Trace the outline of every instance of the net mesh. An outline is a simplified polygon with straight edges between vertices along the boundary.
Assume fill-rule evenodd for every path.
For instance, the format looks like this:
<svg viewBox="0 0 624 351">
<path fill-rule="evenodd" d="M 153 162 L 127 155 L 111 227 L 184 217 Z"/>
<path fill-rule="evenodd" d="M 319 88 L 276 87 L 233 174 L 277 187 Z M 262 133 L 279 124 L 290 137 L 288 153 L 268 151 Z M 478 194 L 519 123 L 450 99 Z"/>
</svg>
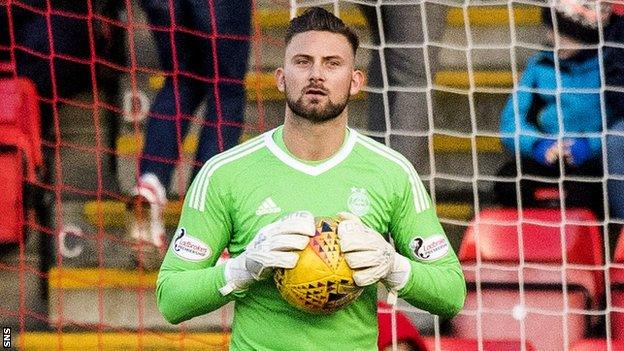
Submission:
<svg viewBox="0 0 624 351">
<path fill-rule="evenodd" d="M 0 93 L 7 103 L 0 107 L 0 124 L 12 133 L 41 133 L 43 161 L 38 163 L 32 142 L 20 143 L 0 135 L 0 159 L 3 163 L 3 192 L 24 194 L 3 201 L 3 218 L 26 229 L 2 231 L 0 324 L 12 330 L 13 344 L 21 349 L 227 349 L 232 305 L 175 327 L 163 321 L 155 305 L 154 289 L 156 273 L 146 268 L 150 253 L 133 254 L 126 227 L 129 216 L 126 206 L 139 176 L 140 158 L 175 168 L 168 183 L 169 201 L 164 213 L 168 232 L 175 226 L 188 180 L 203 161 L 195 156 L 210 139 L 208 156 L 282 123 L 283 101 L 273 82 L 272 71 L 281 65 L 284 33 L 289 18 L 310 6 L 322 6 L 336 13 L 360 35 L 362 45 L 355 63 L 368 74 L 365 92 L 351 99 L 350 125 L 403 153 L 413 164 L 429 190 L 445 230 L 462 263 L 468 284 L 466 308 L 452 321 L 442 321 L 399 300 L 396 307 L 380 307 L 380 314 L 390 314 L 390 333 L 394 348 L 405 327 L 397 316 L 404 315 L 418 328 L 428 349 L 525 350 L 618 349 L 624 326 L 624 264 L 624 243 L 616 249 L 620 221 L 609 213 L 608 183 L 624 177 L 608 173 L 607 142 L 609 121 L 605 91 L 622 91 L 622 87 L 609 85 L 609 67 L 600 59 L 598 88 L 570 88 L 561 82 L 562 63 L 555 58 L 555 89 L 523 88 L 520 83 L 529 58 L 542 50 L 551 51 L 541 17 L 547 2 L 534 0 L 316 1 L 257 0 L 228 6 L 219 1 L 88 1 L 0 0 Z M 519 149 L 518 132 L 500 133 L 500 118 L 508 97 L 513 96 L 513 114 L 520 115 L 519 92 L 550 95 L 556 104 L 556 124 L 564 131 L 564 101 L 567 94 L 599 94 L 599 132 L 556 133 L 555 139 L 597 137 L 602 143 L 597 174 L 568 174 L 561 147 L 557 176 L 528 173 L 519 153 L 508 153 L 500 138 L 511 137 Z M 18 77 L 28 78 L 36 89 L 40 115 L 40 132 L 31 122 L 21 126 L 10 117 L 34 106 L 28 97 L 7 88 Z M 165 138 L 144 139 L 144 134 L 152 120 L 169 126 L 174 151 L 163 157 L 141 152 L 161 146 Z M 234 31 L 217 21 L 218 14 L 245 7 L 253 11 L 248 28 L 242 14 Z M 593 193 L 594 197 L 581 198 L 581 206 L 561 206 L 571 180 L 580 193 Z M 582 48 L 598 50 L 598 56 L 623 45 L 601 32 L 598 42 Z M 496 194 L 500 183 L 511 186 L 514 197 L 506 205 Z M 537 182 L 531 202 L 524 201 L 525 180 Z M 224 62 L 247 52 L 250 57 L 236 68 Z M 613 12 L 623 16 L 620 1 L 602 2 L 616 5 Z M 555 34 L 555 49 L 566 48 L 566 44 Z M 500 170 L 514 159 L 509 174 Z M 238 95 L 244 86 L 244 103 Z"/>
</svg>

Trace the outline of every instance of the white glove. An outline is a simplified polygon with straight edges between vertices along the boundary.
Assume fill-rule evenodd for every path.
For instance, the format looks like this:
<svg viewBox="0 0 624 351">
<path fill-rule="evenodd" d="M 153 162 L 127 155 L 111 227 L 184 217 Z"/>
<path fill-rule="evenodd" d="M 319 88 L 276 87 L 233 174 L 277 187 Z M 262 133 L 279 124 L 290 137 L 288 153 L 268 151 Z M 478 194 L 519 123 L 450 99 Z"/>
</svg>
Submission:
<svg viewBox="0 0 624 351">
<path fill-rule="evenodd" d="M 311 237 L 315 235 L 316 229 L 314 217 L 309 211 L 299 211 L 289 215 L 260 229 L 256 235 L 248 245 L 243 253 L 226 261 L 224 274 L 226 279 L 226 285 L 219 290 L 223 296 L 235 291 L 243 291 L 252 283 L 266 278 L 273 273 L 273 268 L 293 268 L 297 263 L 299 256 L 299 251 L 307 246 Z"/>
<path fill-rule="evenodd" d="M 359 286 L 366 286 L 381 281 L 390 290 L 398 291 L 407 283 L 411 269 L 409 260 L 395 251 L 392 245 L 385 240 L 381 234 L 363 224 L 358 217 L 350 213 L 343 212 L 339 214 L 341 219 L 339 223 L 337 232 L 340 242 L 341 249 L 345 254 L 345 259 L 350 268 L 354 271 L 353 276 L 355 283 Z"/>
</svg>

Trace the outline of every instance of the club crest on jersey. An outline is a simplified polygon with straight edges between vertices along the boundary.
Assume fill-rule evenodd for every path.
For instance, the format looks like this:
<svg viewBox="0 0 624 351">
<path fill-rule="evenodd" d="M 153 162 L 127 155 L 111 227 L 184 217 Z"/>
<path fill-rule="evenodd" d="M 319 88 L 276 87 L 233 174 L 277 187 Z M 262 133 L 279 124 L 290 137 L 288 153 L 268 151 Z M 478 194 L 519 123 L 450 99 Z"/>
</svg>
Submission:
<svg viewBox="0 0 624 351">
<path fill-rule="evenodd" d="M 179 228 L 175 234 L 172 243 L 172 249 L 175 254 L 181 258 L 191 261 L 200 261 L 209 257 L 212 253 L 209 246 L 200 240 L 192 236 L 188 235 L 185 228 Z"/>
<path fill-rule="evenodd" d="M 362 188 L 353 187 L 351 190 L 351 194 L 347 201 L 347 205 L 350 212 L 360 217 L 366 215 L 370 211 L 370 207 L 371 203 L 366 189 Z"/>
<path fill-rule="evenodd" d="M 448 241 L 444 235 L 434 235 L 425 238 L 419 237 L 415 237 L 410 243 L 410 248 L 418 260 L 433 261 L 443 257 L 448 253 L 450 246 Z"/>
</svg>

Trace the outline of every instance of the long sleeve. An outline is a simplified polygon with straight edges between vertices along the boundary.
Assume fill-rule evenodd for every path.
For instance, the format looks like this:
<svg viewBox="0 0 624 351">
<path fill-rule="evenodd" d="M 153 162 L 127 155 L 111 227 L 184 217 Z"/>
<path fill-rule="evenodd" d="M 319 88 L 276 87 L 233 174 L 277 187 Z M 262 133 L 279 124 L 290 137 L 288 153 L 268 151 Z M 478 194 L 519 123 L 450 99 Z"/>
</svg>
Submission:
<svg viewBox="0 0 624 351">
<path fill-rule="evenodd" d="M 502 143 L 511 154 L 515 153 L 516 147 L 515 142 L 515 138 L 519 136 L 520 155 L 527 157 L 531 156 L 533 146 L 539 138 L 531 134 L 539 133 L 540 131 L 535 124 L 529 121 L 529 113 L 534 102 L 534 93 L 529 90 L 534 88 L 535 72 L 535 58 L 533 57 L 528 62 L 517 89 L 510 95 L 504 108 L 501 114 L 500 131 L 502 135 L 509 135 L 502 138 Z M 518 118 L 520 130 L 518 131 L 516 127 L 516 117 L 514 105 L 514 101 L 517 101 L 518 107 Z"/>
<path fill-rule="evenodd" d="M 191 186 L 185 200 L 177 230 L 161 267 L 157 282 L 157 306 L 167 321 L 176 324 L 189 319 L 215 310 L 232 300 L 232 297 L 223 297 L 217 290 L 225 285 L 224 266 L 215 264 L 229 241 L 232 227 L 227 205 L 227 196 L 223 190 L 228 188 L 213 177 L 209 179 L 197 177 Z M 197 206 L 201 194 L 205 194 L 205 206 Z"/>
<path fill-rule="evenodd" d="M 176 324 L 207 313 L 214 311 L 233 299 L 232 296 L 224 297 L 219 293 L 218 289 L 225 285 L 223 269 L 223 264 L 219 266 L 192 270 L 177 269 L 170 266 L 163 266 L 158 277 L 157 290 L 157 295 L 158 307 L 165 319 L 172 324 Z"/>
<path fill-rule="evenodd" d="M 463 306 L 466 294 L 466 286 L 460 264 L 450 244 L 438 219 L 430 199 L 416 172 L 412 170 L 412 176 L 399 189 L 400 195 L 392 219 L 390 229 L 397 251 L 410 260 L 411 268 L 411 275 L 406 284 L 399 292 L 399 297 L 416 307 L 445 318 L 450 318 L 457 314 Z"/>
</svg>

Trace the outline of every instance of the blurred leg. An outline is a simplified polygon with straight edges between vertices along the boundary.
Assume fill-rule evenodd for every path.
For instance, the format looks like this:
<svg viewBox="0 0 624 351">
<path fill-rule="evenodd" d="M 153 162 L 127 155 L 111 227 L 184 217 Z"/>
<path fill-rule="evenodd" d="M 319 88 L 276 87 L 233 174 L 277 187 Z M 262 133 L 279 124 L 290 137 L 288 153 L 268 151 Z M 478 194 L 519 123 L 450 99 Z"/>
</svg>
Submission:
<svg viewBox="0 0 624 351">
<path fill-rule="evenodd" d="M 624 220 L 624 180 L 619 180 L 613 179 L 613 176 L 620 177 L 624 177 L 624 119 L 616 123 L 611 127 L 611 131 L 615 134 L 607 134 L 607 154 L 609 178 L 608 183 L 608 194 L 611 212 L 610 213 L 612 218 Z"/>
<path fill-rule="evenodd" d="M 384 93 L 369 93 L 369 129 L 376 132 L 382 132 L 386 131 L 386 125 L 384 105 Z M 371 50 L 370 60 L 368 64 L 367 79 L 367 85 L 372 88 L 383 89 L 383 80 L 380 54 L 379 50 Z M 371 5 L 361 5 L 360 9 L 362 13 L 366 18 L 371 35 L 371 43 L 375 45 L 380 45 L 379 29 L 382 24 L 378 19 L 376 8 L 372 2 Z"/>
<path fill-rule="evenodd" d="M 613 123 L 618 119 L 624 118 L 624 93 L 620 90 L 624 88 L 624 49 L 621 44 L 624 43 L 624 16 L 613 16 L 610 25 L 605 32 L 604 63 L 606 86 L 606 100 L 610 113 L 611 123 Z"/>
<path fill-rule="evenodd" d="M 251 17 L 251 2 L 247 0 L 242 1 L 215 0 L 211 2 L 202 2 L 194 3 L 194 22 L 203 30 L 211 32 L 214 18 L 218 34 L 216 52 L 217 69 L 214 71 L 214 56 L 212 50 L 212 42 L 208 41 L 206 46 L 211 50 L 205 58 L 206 71 L 213 71 L 211 77 L 215 77 L 218 73 L 219 80 L 218 84 L 207 84 L 205 123 L 201 132 L 196 159 L 197 164 L 202 164 L 216 154 L 232 147 L 238 143 L 244 122 L 245 92 L 243 83 L 246 72 L 250 45 Z M 198 171 L 200 167 L 196 167 L 194 173 Z M 212 4 L 214 8 L 208 8 Z"/>
<path fill-rule="evenodd" d="M 180 159 L 180 146 L 188 129 L 190 117 L 198 107 L 203 97 L 203 84 L 197 80 L 180 74 L 182 72 L 189 74 L 197 74 L 190 60 L 196 55 L 193 47 L 187 45 L 188 37 L 176 31 L 174 38 L 176 53 L 174 62 L 172 39 L 169 31 L 162 31 L 154 30 L 153 34 L 158 51 L 161 67 L 166 73 L 174 74 L 176 79 L 172 76 L 168 76 L 163 87 L 156 97 L 151 107 L 145 134 L 145 144 L 140 166 L 141 175 L 149 173 L 155 174 L 165 188 L 169 186 L 174 168 Z M 186 27 L 182 4 L 177 0 L 164 1 L 144 0 L 142 4 L 147 14 L 150 25 L 168 28 L 171 26 L 170 1 L 173 1 L 173 7 L 175 12 L 176 28 Z"/>
<path fill-rule="evenodd" d="M 427 95 L 428 87 L 428 76 L 432 80 L 432 75 L 435 71 L 434 60 L 430 61 L 427 68 L 425 55 L 428 51 L 428 57 L 436 57 L 436 48 L 428 45 L 428 41 L 437 40 L 441 33 L 439 25 L 423 26 L 423 15 L 433 17 L 428 19 L 429 23 L 440 14 L 437 7 L 426 7 L 422 4 L 396 5 L 385 4 L 380 6 L 381 18 L 377 15 L 376 6 L 360 6 L 368 22 L 373 43 L 380 45 L 382 37 L 379 32 L 383 30 L 383 56 L 385 63 L 382 67 L 381 52 L 373 52 L 369 64 L 369 86 L 376 88 L 386 88 L 387 92 L 370 94 L 369 112 L 370 116 L 369 128 L 374 131 L 392 131 L 390 138 L 390 146 L 405 155 L 415 166 L 419 173 L 425 175 L 430 173 L 427 134 L 433 126 L 429 126 L 427 100 L 432 97 Z M 385 112 L 384 99 L 388 102 L 388 113 Z M 427 29 L 426 37 L 424 27 Z M 384 73 L 386 80 L 384 85 Z"/>
</svg>

